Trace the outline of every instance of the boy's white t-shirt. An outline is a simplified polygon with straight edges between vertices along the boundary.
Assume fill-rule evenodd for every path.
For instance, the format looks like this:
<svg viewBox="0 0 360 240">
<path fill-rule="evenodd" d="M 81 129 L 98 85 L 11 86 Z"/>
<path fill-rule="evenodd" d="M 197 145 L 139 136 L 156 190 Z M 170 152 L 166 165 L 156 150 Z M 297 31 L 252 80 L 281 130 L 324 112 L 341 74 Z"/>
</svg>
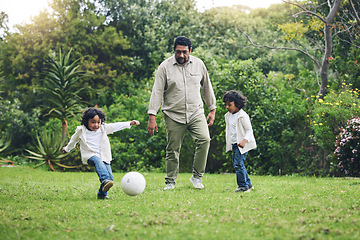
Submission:
<svg viewBox="0 0 360 240">
<path fill-rule="evenodd" d="M 237 113 L 231 114 L 229 116 L 229 132 L 230 134 L 231 144 L 233 144 L 237 143 L 237 120 L 239 116 L 238 116 L 240 112 L 239 110 Z M 244 139 L 245 139 L 249 140 L 252 133 L 253 132 L 252 129 L 245 129 L 245 134 Z"/>
<path fill-rule="evenodd" d="M 96 152 L 96 156 L 98 156 L 101 160 L 101 146 L 103 138 L 103 134 L 105 134 L 100 127 L 97 131 L 93 131 L 86 129 L 86 141 L 89 147 Z M 122 130 L 126 125 L 131 126 L 130 123 L 131 122 L 120 122 L 116 123 L 113 123 L 113 128 L 115 133 L 116 132 Z"/>
<path fill-rule="evenodd" d="M 86 130 L 86 141 L 89 147 L 96 152 L 96 157 L 97 155 L 100 159 L 101 157 L 101 146 L 103 130 L 99 129 L 96 131 L 91 131 L 87 129 Z"/>
<path fill-rule="evenodd" d="M 238 112 L 234 114 L 230 114 L 229 117 L 229 130 L 231 142 L 231 144 L 233 144 L 237 143 L 237 137 L 236 122 L 238 117 L 237 116 L 239 112 Z"/>
</svg>

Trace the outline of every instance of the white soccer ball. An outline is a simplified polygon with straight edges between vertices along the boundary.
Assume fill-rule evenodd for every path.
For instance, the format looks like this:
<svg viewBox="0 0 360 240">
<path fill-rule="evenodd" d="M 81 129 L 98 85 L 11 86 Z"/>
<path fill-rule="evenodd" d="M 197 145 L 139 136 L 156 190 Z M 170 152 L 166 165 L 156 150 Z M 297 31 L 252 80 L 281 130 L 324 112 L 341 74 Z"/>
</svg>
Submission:
<svg viewBox="0 0 360 240">
<path fill-rule="evenodd" d="M 132 196 L 136 196 L 140 194 L 144 191 L 146 185 L 146 181 L 143 175 L 137 172 L 127 172 L 129 173 L 125 174 L 121 181 L 121 186 L 123 190 L 127 195 Z"/>
</svg>

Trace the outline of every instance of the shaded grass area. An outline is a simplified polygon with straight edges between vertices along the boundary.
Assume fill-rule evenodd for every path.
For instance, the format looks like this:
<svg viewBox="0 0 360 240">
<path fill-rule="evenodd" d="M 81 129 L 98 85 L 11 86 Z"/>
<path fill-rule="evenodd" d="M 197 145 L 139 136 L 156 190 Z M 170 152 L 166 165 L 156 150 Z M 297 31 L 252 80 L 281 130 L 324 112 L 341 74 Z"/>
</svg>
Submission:
<svg viewBox="0 0 360 240">
<path fill-rule="evenodd" d="M 96 195 L 99 185 L 96 173 L 72 173 L 50 172 L 38 169 L 15 167 L 13 168 L 0 168 L 0 239 L 360 239 L 360 179 L 349 179 L 337 178 L 250 176 L 255 189 L 249 193 L 233 193 L 236 187 L 234 174 L 223 175 L 205 174 L 204 180 L 205 190 L 195 190 L 189 180 L 191 174 L 180 174 L 175 189 L 171 191 L 163 191 L 165 174 L 157 173 L 144 173 L 147 183 L 145 191 L 137 197 L 131 197 L 124 194 L 119 184 L 124 174 L 115 172 L 114 187 L 108 192 L 113 200 L 97 200 Z"/>
</svg>

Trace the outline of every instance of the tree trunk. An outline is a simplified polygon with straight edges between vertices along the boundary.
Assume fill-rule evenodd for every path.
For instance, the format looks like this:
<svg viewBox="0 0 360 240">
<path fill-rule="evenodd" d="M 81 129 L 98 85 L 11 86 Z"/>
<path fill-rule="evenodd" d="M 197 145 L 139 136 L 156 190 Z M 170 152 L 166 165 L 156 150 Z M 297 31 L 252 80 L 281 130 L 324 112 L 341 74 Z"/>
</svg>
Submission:
<svg viewBox="0 0 360 240">
<path fill-rule="evenodd" d="M 341 0 L 336 0 L 327 17 L 326 20 L 324 28 L 325 48 L 325 52 L 322 61 L 320 69 L 320 73 L 321 83 L 320 90 L 318 94 L 318 98 L 323 98 L 328 92 L 328 80 L 329 60 L 331 59 L 332 49 L 332 34 L 331 30 L 332 28 L 332 24 L 334 21 L 334 19 L 338 12 L 341 4 Z"/>
<path fill-rule="evenodd" d="M 66 134 L 68 134 L 68 124 L 66 119 L 64 118 L 62 121 L 62 136 L 61 140 L 62 142 L 65 138 Z"/>
</svg>

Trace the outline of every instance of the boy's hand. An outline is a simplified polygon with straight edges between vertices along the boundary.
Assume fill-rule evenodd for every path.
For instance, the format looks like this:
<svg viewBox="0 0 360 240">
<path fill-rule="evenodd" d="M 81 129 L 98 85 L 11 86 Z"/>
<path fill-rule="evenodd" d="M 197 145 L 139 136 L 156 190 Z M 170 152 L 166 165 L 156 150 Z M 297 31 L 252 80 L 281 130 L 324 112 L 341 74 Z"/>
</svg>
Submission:
<svg viewBox="0 0 360 240">
<path fill-rule="evenodd" d="M 65 147 L 63 147 L 61 151 L 63 155 L 64 154 L 68 152 L 65 151 Z"/>
<path fill-rule="evenodd" d="M 247 139 L 243 139 L 242 141 L 238 143 L 238 146 L 242 148 L 244 148 L 246 143 L 249 141 Z"/>
<path fill-rule="evenodd" d="M 130 123 L 131 126 L 136 125 L 140 125 L 140 122 L 136 120 L 132 120 Z"/>
</svg>

